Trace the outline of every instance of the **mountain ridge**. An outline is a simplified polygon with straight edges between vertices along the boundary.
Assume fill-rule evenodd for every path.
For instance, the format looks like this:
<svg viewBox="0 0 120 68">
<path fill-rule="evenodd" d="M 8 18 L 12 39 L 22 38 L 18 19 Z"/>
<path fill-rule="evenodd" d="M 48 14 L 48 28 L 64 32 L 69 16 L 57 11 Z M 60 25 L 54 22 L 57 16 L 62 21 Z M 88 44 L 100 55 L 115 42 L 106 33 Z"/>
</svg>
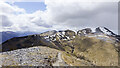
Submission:
<svg viewBox="0 0 120 68">
<path fill-rule="evenodd" d="M 120 38 L 120 36 L 118 35 L 117 35 L 108 29 L 106 27 L 102 28 L 102 29 L 106 30 L 107 29 L 106 34 L 105 32 L 105 31 L 104 31 L 100 29 L 102 27 L 98 27 L 97 29 L 96 27 L 96 32 L 91 32 L 93 31 L 89 28 L 87 28 L 80 30 L 79 30 L 76 32 L 75 32 L 71 30 L 66 30 L 58 31 L 54 30 L 45 32 L 40 34 L 36 34 L 20 37 L 15 37 L 8 40 L 2 43 L 3 50 L 1 51 L 6 51 L 4 49 L 6 48 L 4 48 L 6 43 L 12 40 L 18 41 L 18 40 L 23 38 L 25 40 L 27 38 L 32 38 L 30 39 L 25 41 L 25 44 L 27 42 L 32 43 L 29 45 L 33 46 L 35 42 L 35 47 L 36 46 L 42 45 L 41 44 L 41 43 L 47 45 L 52 45 L 53 43 L 50 42 L 54 42 L 54 44 L 57 43 L 59 43 L 58 41 L 63 40 L 65 41 L 69 41 L 75 38 L 76 35 L 81 36 L 94 37 L 98 38 L 96 37 L 99 37 L 99 39 L 103 39 L 106 38 L 112 40 L 113 38 L 114 42 L 119 42 Z M 22 48 L 22 47 L 20 47 L 20 44 L 17 44 L 19 49 L 20 48 Z M 32 39 L 34 40 L 30 42 L 31 39 Z M 39 41 L 43 41 L 41 42 L 39 43 Z M 38 43 L 40 44 L 38 45 L 36 45 Z M 25 46 L 23 45 L 23 49 Z M 109 34 L 107 34 L 108 33 L 109 31 Z M 49 44 L 45 44 L 48 43 L 49 43 Z M 55 40 L 59 40 L 57 41 Z"/>
<path fill-rule="evenodd" d="M 113 32 L 107 29 L 107 30 L 103 28 L 105 31 L 101 30 L 100 28 L 96 28 L 96 32 L 94 32 L 89 28 L 86 28 L 79 30 L 76 32 L 72 30 L 66 30 L 56 31 L 56 30 L 44 32 L 45 33 L 31 35 L 20 37 L 15 37 L 8 40 L 2 43 L 2 52 L 0 53 L 8 53 L 12 51 L 14 52 L 16 50 L 26 49 L 26 50 L 33 47 L 48 47 L 52 49 L 55 49 L 59 51 L 62 51 L 62 59 L 68 64 L 66 65 L 79 66 L 83 65 L 98 66 L 116 66 L 118 63 L 118 54 L 120 51 L 120 44 L 119 35 L 114 34 Z M 59 65 L 58 63 L 57 61 L 57 65 Z M 70 59 L 72 60 L 69 60 Z"/>
</svg>

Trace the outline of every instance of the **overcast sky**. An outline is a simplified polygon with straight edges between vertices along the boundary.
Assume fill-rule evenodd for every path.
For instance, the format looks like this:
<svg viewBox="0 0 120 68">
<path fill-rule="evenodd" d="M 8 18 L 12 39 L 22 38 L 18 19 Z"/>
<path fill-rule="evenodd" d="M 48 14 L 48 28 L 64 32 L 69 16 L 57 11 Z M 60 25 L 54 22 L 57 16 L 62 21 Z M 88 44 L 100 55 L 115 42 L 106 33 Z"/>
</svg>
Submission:
<svg viewBox="0 0 120 68">
<path fill-rule="evenodd" d="M 91 28 L 95 28 L 99 26 L 103 26 L 107 27 L 117 33 L 118 27 L 118 2 L 108 2 L 110 1 L 104 2 L 106 1 L 99 2 L 91 1 L 87 2 L 82 2 L 79 0 L 44 0 L 46 1 L 42 0 L 39 2 L 9 2 L 11 3 L 5 2 L 0 2 L 0 17 L 2 20 L 2 27 L 0 30 L 3 31 L 29 31 L 42 32 L 50 30 L 60 30 L 69 29 L 78 30 L 84 28 L 90 27 Z"/>
</svg>

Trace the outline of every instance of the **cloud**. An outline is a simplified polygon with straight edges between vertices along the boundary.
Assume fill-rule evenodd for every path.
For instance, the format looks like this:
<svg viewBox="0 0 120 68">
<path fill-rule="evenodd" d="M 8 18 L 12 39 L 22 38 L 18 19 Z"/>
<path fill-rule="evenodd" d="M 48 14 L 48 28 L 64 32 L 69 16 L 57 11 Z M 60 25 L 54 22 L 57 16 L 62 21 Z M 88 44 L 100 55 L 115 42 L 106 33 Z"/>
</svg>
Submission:
<svg viewBox="0 0 120 68">
<path fill-rule="evenodd" d="M 0 13 L 4 14 L 9 13 L 7 14 L 16 13 L 25 13 L 25 10 L 14 5 L 13 6 L 8 4 L 4 2 L 0 2 L 0 11 L 1 9 Z"/>
<path fill-rule="evenodd" d="M 0 2 L 7 2 L 11 3 L 18 2 L 44 2 L 44 0 L 0 0 Z"/>
<path fill-rule="evenodd" d="M 117 20 L 118 20 L 117 16 L 118 14 L 117 9 L 118 7 L 117 2 L 104 2 L 109 0 L 99 0 L 103 2 L 99 2 L 94 1 L 88 2 L 81 2 L 81 0 L 49 0 L 45 0 L 45 2 L 46 6 L 47 6 L 45 11 L 41 11 L 39 10 L 35 12 L 30 14 L 26 13 L 26 11 L 22 8 L 20 8 L 14 5 L 10 5 L 6 3 L 3 3 L 4 6 L 1 5 L 0 6 L 2 6 L 2 10 L 4 11 L 3 15 L 4 14 L 12 24 L 8 26 L 10 27 L 8 28 L 4 28 L 3 30 L 21 31 L 36 31 L 41 32 L 39 31 L 56 30 L 54 29 L 58 30 L 69 29 L 74 29 L 78 30 L 86 27 L 90 27 L 92 28 L 100 26 L 105 26 L 115 31 L 117 31 L 118 27 L 117 28 L 118 23 Z M 8 9 L 8 11 L 7 11 L 3 9 Z"/>
<path fill-rule="evenodd" d="M 42 32 L 46 30 L 50 30 L 49 27 L 51 27 L 51 26 L 44 22 L 41 17 L 43 14 L 43 12 L 38 10 L 38 11 L 35 12 L 30 14 L 26 13 L 25 9 L 21 8 L 19 8 L 19 7 L 15 5 L 11 5 L 7 3 L 3 2 L 1 2 L 0 7 L 0 12 L 1 10 L 0 17 L 1 21 L 2 19 L 2 23 L 1 26 L 2 24 L 2 29 L 0 30 L 5 31 L 23 31 L 21 32 L 25 31 L 29 31 Z"/>
<path fill-rule="evenodd" d="M 8 27 L 12 25 L 12 23 L 7 16 L 3 15 L 0 15 L 0 19 L 2 19 L 2 26 L 4 27 Z"/>
<path fill-rule="evenodd" d="M 101 2 L 81 2 L 77 0 L 63 1 L 65 0 L 51 0 L 53 1 L 46 0 L 45 3 L 47 4 L 47 8 L 46 12 L 47 17 L 46 21 L 48 21 L 53 24 L 58 25 L 60 25 L 62 29 L 63 28 L 65 27 L 69 29 L 70 28 L 76 28 L 78 29 L 86 27 L 92 27 L 105 26 L 113 30 L 117 30 L 118 29 L 117 25 L 118 25 L 117 19 L 118 20 L 117 16 L 118 14 L 117 10 L 118 8 L 118 3 L 116 2 L 103 2 L 105 1 Z"/>
<path fill-rule="evenodd" d="M 33 13 L 33 16 L 31 20 L 30 18 L 31 23 L 33 23 L 39 26 L 42 26 L 48 28 L 52 27 L 52 26 L 49 22 L 48 24 L 45 20 L 44 21 L 42 17 L 44 16 L 44 12 L 42 11 L 37 11 Z"/>
</svg>

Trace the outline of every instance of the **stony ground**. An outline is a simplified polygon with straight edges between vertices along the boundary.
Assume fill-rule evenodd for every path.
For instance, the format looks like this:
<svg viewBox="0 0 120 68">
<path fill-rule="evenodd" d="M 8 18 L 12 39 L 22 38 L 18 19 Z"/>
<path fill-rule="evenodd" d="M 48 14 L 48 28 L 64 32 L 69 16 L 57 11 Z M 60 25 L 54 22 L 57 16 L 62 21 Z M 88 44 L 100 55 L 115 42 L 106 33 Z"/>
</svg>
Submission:
<svg viewBox="0 0 120 68">
<path fill-rule="evenodd" d="M 65 62 L 62 57 L 62 53 L 59 52 L 58 55 L 58 59 L 54 64 L 53 62 L 53 66 L 68 66 Z"/>
<path fill-rule="evenodd" d="M 20 49 L 12 51 L 11 51 L 0 53 L 0 61 L 2 61 L 2 64 L 0 65 L 5 66 L 48 66 L 46 65 L 51 66 L 49 65 L 54 66 L 60 66 L 58 65 L 66 66 L 65 62 L 62 60 L 60 51 L 56 50 L 57 49 L 52 49 L 47 47 L 43 47 L 39 46 L 40 47 L 33 47 L 24 49 Z"/>
</svg>

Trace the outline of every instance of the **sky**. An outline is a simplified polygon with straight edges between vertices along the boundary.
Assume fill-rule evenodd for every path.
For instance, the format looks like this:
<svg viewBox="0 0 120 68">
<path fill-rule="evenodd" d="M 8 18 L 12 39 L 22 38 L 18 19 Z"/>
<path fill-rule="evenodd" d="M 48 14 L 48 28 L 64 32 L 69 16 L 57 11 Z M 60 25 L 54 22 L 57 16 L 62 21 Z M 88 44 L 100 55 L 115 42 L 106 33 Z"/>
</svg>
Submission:
<svg viewBox="0 0 120 68">
<path fill-rule="evenodd" d="M 15 2 L 14 5 L 16 5 L 20 8 L 24 8 L 25 9 L 27 13 L 32 13 L 38 10 L 45 11 L 46 10 L 46 6 L 44 2 Z"/>
<path fill-rule="evenodd" d="M 2 20 L 2 28 L 0 28 L 1 31 L 15 31 L 13 32 L 19 31 L 26 32 L 24 31 L 39 32 L 44 32 L 50 30 L 63 30 L 67 29 L 78 30 L 85 28 L 91 28 L 93 29 L 98 27 L 99 26 L 104 26 L 112 30 L 116 33 L 118 33 L 118 2 L 111 2 L 111 0 L 98 0 L 98 2 L 90 0 L 88 1 L 83 2 L 80 0 L 44 0 L 46 1 L 30 2 L 22 2 L 24 1 L 18 2 L 0 2 L 0 17 Z"/>
</svg>

